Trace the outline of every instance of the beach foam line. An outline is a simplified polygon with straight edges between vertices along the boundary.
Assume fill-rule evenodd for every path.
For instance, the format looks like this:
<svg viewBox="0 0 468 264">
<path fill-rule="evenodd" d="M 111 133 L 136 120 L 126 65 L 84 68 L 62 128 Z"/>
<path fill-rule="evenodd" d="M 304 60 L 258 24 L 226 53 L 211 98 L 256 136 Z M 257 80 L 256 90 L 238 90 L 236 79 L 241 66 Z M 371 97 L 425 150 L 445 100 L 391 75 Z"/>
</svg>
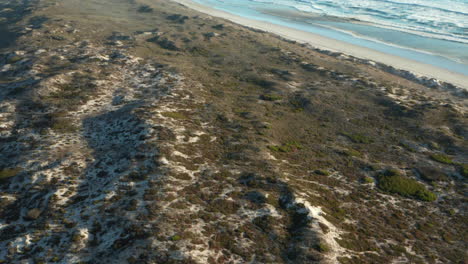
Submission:
<svg viewBox="0 0 468 264">
<path fill-rule="evenodd" d="M 190 0 L 171 0 L 192 9 L 209 15 L 225 19 L 240 25 L 278 35 L 283 38 L 310 45 L 316 48 L 344 54 L 366 60 L 368 60 L 387 65 L 397 69 L 412 73 L 416 78 L 409 78 L 410 80 L 424 84 L 430 79 L 434 79 L 430 83 L 436 83 L 445 82 L 464 89 L 468 91 L 468 76 L 423 63 L 373 50 L 326 37 L 316 34 L 292 28 L 263 21 L 259 21 L 252 19 L 239 16 L 203 5 Z M 403 74 L 398 76 L 406 77 Z M 422 83 L 418 80 L 425 80 Z"/>
</svg>

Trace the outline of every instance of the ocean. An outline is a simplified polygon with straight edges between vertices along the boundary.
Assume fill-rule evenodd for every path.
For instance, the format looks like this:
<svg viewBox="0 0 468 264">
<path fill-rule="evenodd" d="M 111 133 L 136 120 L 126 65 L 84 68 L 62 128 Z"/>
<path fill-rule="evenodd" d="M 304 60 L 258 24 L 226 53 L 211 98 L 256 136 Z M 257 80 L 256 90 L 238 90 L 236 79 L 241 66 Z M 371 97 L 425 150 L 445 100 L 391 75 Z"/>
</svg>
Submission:
<svg viewBox="0 0 468 264">
<path fill-rule="evenodd" d="M 365 47 L 389 54 L 398 56 L 439 67 L 468 76 L 468 0 L 194 0 L 196 2 L 237 15 L 299 29 L 356 45 Z"/>
</svg>

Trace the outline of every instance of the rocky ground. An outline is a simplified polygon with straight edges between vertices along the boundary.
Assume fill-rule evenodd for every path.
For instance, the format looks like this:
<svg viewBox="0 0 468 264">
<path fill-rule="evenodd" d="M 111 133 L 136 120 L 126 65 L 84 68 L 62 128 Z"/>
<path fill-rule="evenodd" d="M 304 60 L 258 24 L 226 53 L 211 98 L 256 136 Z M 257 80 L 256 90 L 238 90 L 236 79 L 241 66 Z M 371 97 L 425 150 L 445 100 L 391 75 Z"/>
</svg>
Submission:
<svg viewBox="0 0 468 264">
<path fill-rule="evenodd" d="M 109 0 L 99 2 L 70 0 L 18 1 L 7 0 L 0 6 L 0 89 L 0 263 L 466 263 L 466 178 L 468 174 L 467 93 L 453 87 L 418 84 L 353 58 L 320 52 L 266 33 L 255 31 L 196 13 L 172 2 Z"/>
</svg>

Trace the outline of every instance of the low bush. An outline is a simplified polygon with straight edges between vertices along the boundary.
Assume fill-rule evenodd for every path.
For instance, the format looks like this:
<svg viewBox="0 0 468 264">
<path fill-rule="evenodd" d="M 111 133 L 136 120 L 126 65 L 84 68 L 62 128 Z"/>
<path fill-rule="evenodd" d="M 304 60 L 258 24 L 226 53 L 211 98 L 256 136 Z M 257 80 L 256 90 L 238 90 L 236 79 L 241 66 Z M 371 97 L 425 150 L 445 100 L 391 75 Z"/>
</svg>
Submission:
<svg viewBox="0 0 468 264">
<path fill-rule="evenodd" d="M 316 248 L 317 250 L 323 253 L 325 253 L 331 250 L 330 249 L 330 248 L 326 243 L 322 242 L 318 244 L 317 243 Z"/>
<path fill-rule="evenodd" d="M 175 119 L 187 119 L 187 118 L 184 114 L 177 112 L 162 112 L 164 113 L 160 113 L 165 117 L 167 117 Z"/>
<path fill-rule="evenodd" d="M 460 173 L 463 175 L 461 176 L 468 177 L 468 164 L 460 164 Z"/>
<path fill-rule="evenodd" d="M 374 183 L 374 179 L 371 177 L 364 177 L 362 181 L 364 182 L 362 183 L 369 184 Z"/>
<path fill-rule="evenodd" d="M 314 171 L 314 173 L 320 175 L 325 176 L 329 176 L 330 174 L 331 173 L 326 170 L 322 169 L 318 169 Z"/>
<path fill-rule="evenodd" d="M 13 56 L 7 60 L 8 65 L 9 64 L 13 64 L 23 59 L 22 57 L 18 56 Z"/>
<path fill-rule="evenodd" d="M 354 134 L 343 132 L 345 133 L 341 133 L 345 136 L 348 137 L 351 141 L 355 143 L 366 144 L 372 143 L 373 141 L 372 139 L 364 135 L 360 134 Z"/>
<path fill-rule="evenodd" d="M 424 201 L 432 201 L 436 200 L 437 196 L 432 192 L 426 189 L 424 185 L 420 183 L 413 179 L 408 178 L 397 174 L 386 174 L 384 173 L 379 176 L 378 181 L 378 187 L 382 190 L 386 192 L 397 194 L 401 195 L 405 197 L 415 198 Z"/>
<path fill-rule="evenodd" d="M 435 168 L 429 167 L 422 167 L 417 169 L 418 173 L 420 174 L 421 178 L 429 182 L 440 181 L 448 181 L 451 179 L 441 171 Z"/>
<path fill-rule="evenodd" d="M 260 99 L 266 101 L 276 101 L 284 99 L 279 95 L 271 94 L 264 94 L 260 96 Z"/>
<path fill-rule="evenodd" d="M 62 118 L 58 119 L 54 119 L 51 125 L 51 128 L 55 131 L 61 133 L 72 133 L 77 131 L 78 129 L 76 125 L 74 124 L 73 124 L 72 120 L 65 118 Z"/>
<path fill-rule="evenodd" d="M 22 170 L 19 168 L 11 168 L 7 169 L 4 169 L 0 170 L 0 181 L 3 180 L 16 176 Z"/>
<path fill-rule="evenodd" d="M 253 84 L 262 88 L 269 89 L 273 88 L 276 84 L 276 83 L 266 79 L 258 75 L 253 73 L 248 73 L 250 74 L 245 74 L 241 79 L 246 82 Z"/>
<path fill-rule="evenodd" d="M 143 13 L 149 13 L 153 12 L 153 8 L 149 7 L 151 6 L 146 5 L 142 5 L 138 8 L 138 12 Z"/>
<path fill-rule="evenodd" d="M 362 153 L 357 150 L 353 149 L 349 149 L 345 150 L 341 153 L 343 154 L 350 157 L 362 157 L 363 155 Z"/>
<path fill-rule="evenodd" d="M 442 154 L 435 153 L 437 154 L 431 154 L 430 157 L 432 160 L 445 164 L 453 164 L 453 163 L 452 159 L 449 156 Z"/>
<path fill-rule="evenodd" d="M 268 146 L 268 147 L 271 151 L 278 152 L 282 152 L 286 153 L 296 151 L 302 149 L 302 145 L 299 143 L 295 141 L 291 141 L 279 146 L 278 145 L 272 146 Z"/>
<path fill-rule="evenodd" d="M 170 240 L 174 241 L 178 241 L 182 239 L 180 235 L 175 235 L 171 237 Z"/>
</svg>

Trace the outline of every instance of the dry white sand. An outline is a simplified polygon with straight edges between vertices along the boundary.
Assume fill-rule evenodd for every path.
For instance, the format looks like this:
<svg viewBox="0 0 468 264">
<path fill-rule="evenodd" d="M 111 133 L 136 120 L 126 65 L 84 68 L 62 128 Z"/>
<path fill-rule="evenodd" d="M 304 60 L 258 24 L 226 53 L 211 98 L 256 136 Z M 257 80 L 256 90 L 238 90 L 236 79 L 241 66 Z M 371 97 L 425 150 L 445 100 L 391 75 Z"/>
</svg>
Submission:
<svg viewBox="0 0 468 264">
<path fill-rule="evenodd" d="M 238 24 L 264 31 L 276 34 L 282 37 L 302 43 L 309 44 L 317 48 L 339 52 L 359 58 L 377 62 L 392 66 L 398 69 L 409 71 L 417 75 L 433 78 L 456 85 L 468 90 L 468 76 L 437 67 L 396 56 L 387 54 L 370 49 L 358 46 L 318 35 L 312 33 L 306 32 L 288 27 L 242 17 L 196 3 L 190 0 L 172 0 L 192 9 L 210 15 L 226 19 Z"/>
</svg>

